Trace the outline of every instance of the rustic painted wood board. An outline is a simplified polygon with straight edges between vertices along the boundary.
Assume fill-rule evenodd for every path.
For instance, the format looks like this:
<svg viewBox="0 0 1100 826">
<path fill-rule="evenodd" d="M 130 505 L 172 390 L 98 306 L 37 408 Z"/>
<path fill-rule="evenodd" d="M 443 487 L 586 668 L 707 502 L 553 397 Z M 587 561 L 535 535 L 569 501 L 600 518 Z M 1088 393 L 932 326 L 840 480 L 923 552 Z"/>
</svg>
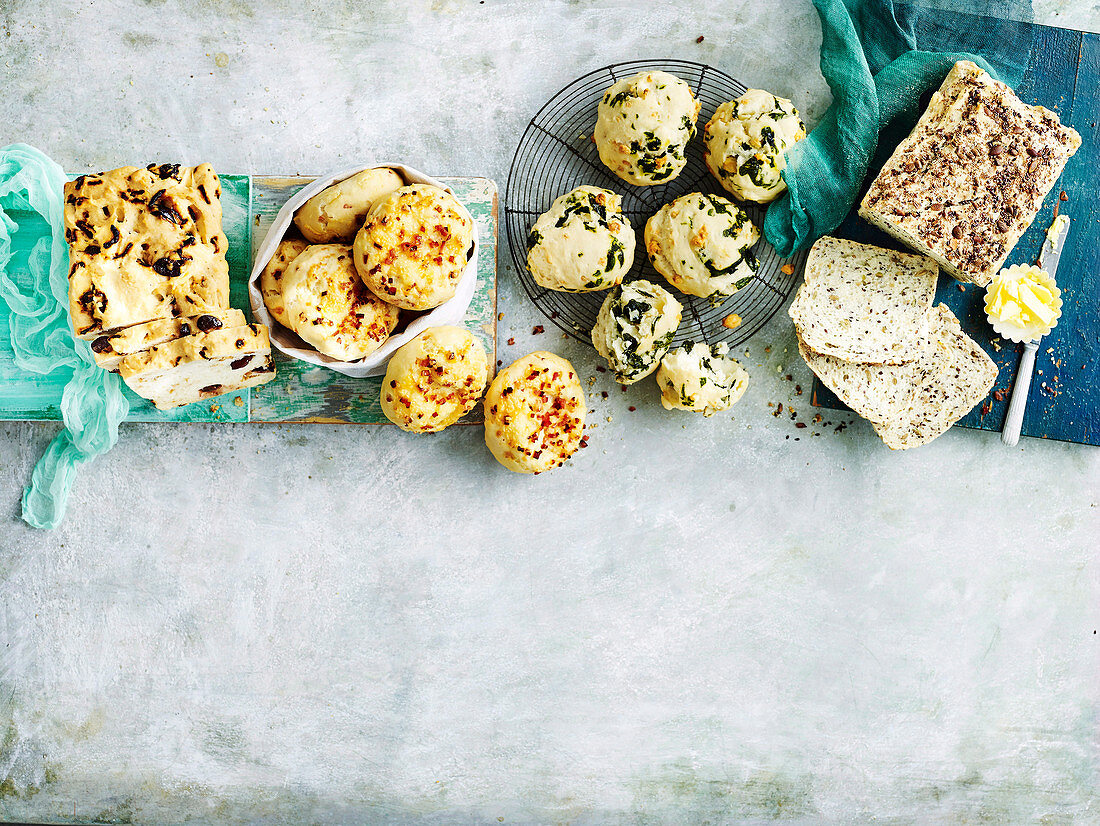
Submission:
<svg viewBox="0 0 1100 826">
<path fill-rule="evenodd" d="M 1022 431 L 1024 435 L 1100 446 L 1100 208 L 1095 197 L 1100 188 L 1100 97 L 1100 35 L 1052 27 L 1034 26 L 1034 44 L 1030 65 L 1017 91 L 1022 100 L 1045 105 L 1082 135 L 1082 146 L 1070 161 L 1033 224 L 1009 258 L 1007 264 L 1036 261 L 1061 189 L 1069 198 L 1060 208 L 1073 219 L 1056 277 L 1064 300 L 1062 317 L 1053 332 L 1041 341 Z M 992 396 L 957 423 L 961 426 L 999 432 L 1003 425 L 1023 346 L 999 339 L 984 318 L 984 290 L 969 284 L 963 290 L 953 278 L 942 276 L 936 300 L 947 304 L 960 320 L 963 328 L 996 361 L 1000 372 L 995 388 L 1006 391 L 1000 401 Z M 895 240 L 859 219 L 853 212 L 835 234 L 858 241 L 904 250 Z M 832 392 L 814 378 L 812 404 L 833 409 L 848 409 Z"/>
<path fill-rule="evenodd" d="M 276 352 L 277 378 L 263 387 L 237 392 L 163 412 L 122 386 L 131 404 L 127 422 L 295 422 L 386 423 L 378 402 L 381 378 L 351 379 L 335 372 L 296 361 Z M 223 228 L 229 241 L 230 303 L 250 315 L 247 288 L 254 252 L 280 206 L 295 191 L 313 178 L 283 178 L 222 175 Z M 492 180 L 481 178 L 441 179 L 452 188 L 477 221 L 481 242 L 478 285 L 464 324 L 481 338 L 495 364 L 497 190 Z M 0 420 L 59 420 L 62 393 L 72 371 L 63 369 L 45 376 L 24 372 L 13 364 L 6 305 L 0 304 Z M 19 273 L 35 238 L 47 230 L 43 221 L 29 213 L 12 213 L 22 229 L 14 234 L 12 271 Z M 481 422 L 479 407 L 463 420 L 463 424 Z"/>
<path fill-rule="evenodd" d="M 251 397 L 251 420 L 266 422 L 312 422 L 378 424 L 389 423 L 382 413 L 379 401 L 382 377 L 350 378 L 330 370 L 293 359 L 276 352 L 276 379 L 254 390 Z M 465 325 L 483 341 L 492 365 L 496 358 L 496 252 L 497 190 L 493 181 L 485 178 L 440 178 L 469 210 L 478 226 L 480 245 L 478 261 L 479 278 L 478 287 L 465 317 Z M 279 209 L 295 192 L 314 179 L 306 177 L 254 177 L 253 185 L 252 252 L 258 248 Z M 484 420 L 479 406 L 459 423 L 479 423 Z M 242 305 L 247 307 L 247 295 Z"/>
</svg>

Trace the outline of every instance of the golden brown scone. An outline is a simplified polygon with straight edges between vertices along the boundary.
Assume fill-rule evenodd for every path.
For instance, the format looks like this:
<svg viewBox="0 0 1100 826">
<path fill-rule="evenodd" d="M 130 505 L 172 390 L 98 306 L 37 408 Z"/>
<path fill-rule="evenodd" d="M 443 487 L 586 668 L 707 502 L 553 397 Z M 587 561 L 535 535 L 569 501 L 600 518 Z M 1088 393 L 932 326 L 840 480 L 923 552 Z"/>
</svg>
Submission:
<svg viewBox="0 0 1100 826">
<path fill-rule="evenodd" d="M 473 251 L 474 220 L 453 195 L 442 189 L 428 185 L 414 185 L 401 188 L 376 204 L 354 241 L 355 265 L 361 279 L 373 293 L 389 303 L 408 310 L 427 310 L 438 306 L 453 297 Z"/>
<path fill-rule="evenodd" d="M 65 184 L 65 232 L 70 251 L 69 294 L 70 312 L 77 338 L 92 339 L 125 327 L 157 319 L 187 316 L 229 307 L 228 242 L 222 231 L 221 191 L 219 178 L 208 163 L 186 168 L 174 163 L 141 168 L 125 167 L 97 175 L 85 175 Z"/>
<path fill-rule="evenodd" d="M 381 167 L 362 171 L 325 189 L 308 200 L 295 214 L 294 221 L 306 239 L 313 243 L 351 243 L 372 207 L 380 200 L 405 185 L 402 177 L 393 169 Z"/>
<path fill-rule="evenodd" d="M 389 336 L 398 323 L 398 309 L 378 298 L 365 288 L 357 276 L 351 258 L 351 249 L 347 245 L 333 244 L 329 245 L 310 245 L 291 262 L 282 279 L 286 324 L 321 353 L 343 361 L 356 361 L 375 351 Z"/>
<path fill-rule="evenodd" d="M 473 408 L 484 391 L 488 376 L 488 363 L 485 351 L 478 339 L 463 327 L 440 326 L 427 329 L 397 350 L 389 362 L 380 397 L 382 410 L 388 419 L 403 430 L 421 433 L 437 432 L 451 425 Z"/>
<path fill-rule="evenodd" d="M 485 396 L 485 442 L 495 458 L 505 467 L 518 473 L 539 473 L 557 467 L 566 461 L 582 444 L 586 409 L 583 389 L 574 369 L 568 361 L 552 353 L 539 351 L 519 359 L 496 376 Z"/>
<path fill-rule="evenodd" d="M 272 257 L 261 274 L 260 285 L 265 304 L 275 320 L 285 325 L 286 312 L 282 296 L 282 278 L 287 268 L 294 259 L 309 246 L 306 241 L 299 239 L 286 239 L 281 241 Z"/>
</svg>

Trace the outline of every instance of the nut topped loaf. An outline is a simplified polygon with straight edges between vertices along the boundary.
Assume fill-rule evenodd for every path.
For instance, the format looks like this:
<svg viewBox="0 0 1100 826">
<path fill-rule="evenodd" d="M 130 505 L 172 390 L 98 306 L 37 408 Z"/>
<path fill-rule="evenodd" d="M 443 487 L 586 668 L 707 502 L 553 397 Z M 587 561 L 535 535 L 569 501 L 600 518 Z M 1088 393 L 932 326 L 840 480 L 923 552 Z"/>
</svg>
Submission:
<svg viewBox="0 0 1100 826">
<path fill-rule="evenodd" d="M 860 216 L 933 259 L 956 279 L 986 286 L 1031 223 L 1068 160 L 1082 143 L 1078 132 L 1060 123 L 1057 114 L 1043 107 L 1024 104 L 1007 85 L 995 80 L 971 61 L 959 61 L 954 65 L 911 133 L 901 142 L 873 182 L 858 210 Z"/>
<path fill-rule="evenodd" d="M 222 230 L 221 189 L 218 177 L 208 163 L 193 167 L 162 163 L 145 168 L 125 167 L 101 174 L 81 176 L 65 185 L 65 228 L 70 251 L 69 291 L 70 313 L 77 338 L 93 339 L 129 326 L 163 318 L 189 316 L 229 307 L 228 241 Z"/>
</svg>

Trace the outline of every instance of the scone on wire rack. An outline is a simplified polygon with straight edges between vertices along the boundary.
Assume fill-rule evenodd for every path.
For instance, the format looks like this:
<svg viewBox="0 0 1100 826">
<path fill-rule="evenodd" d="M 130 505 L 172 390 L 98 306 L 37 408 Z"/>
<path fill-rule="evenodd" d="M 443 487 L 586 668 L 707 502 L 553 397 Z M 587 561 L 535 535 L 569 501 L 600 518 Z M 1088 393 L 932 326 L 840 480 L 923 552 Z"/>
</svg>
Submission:
<svg viewBox="0 0 1100 826">
<path fill-rule="evenodd" d="M 439 326 L 427 329 L 398 349 L 389 362 L 380 392 L 381 409 L 389 420 L 405 431 L 419 433 L 434 433 L 449 427 L 474 407 L 483 394 L 488 378 L 488 359 L 481 342 L 466 329 L 454 326 Z"/>
<path fill-rule="evenodd" d="M 518 473 L 537 474 L 560 466 L 583 445 L 586 408 L 583 390 L 576 372 L 568 361 L 550 352 L 538 351 L 519 359 L 496 376 L 485 396 L 485 441 L 492 454 L 505 467 Z"/>
<path fill-rule="evenodd" d="M 285 324 L 321 353 L 341 361 L 354 361 L 365 357 L 376 350 L 389 336 L 398 324 L 399 314 L 398 308 L 382 300 L 365 288 L 356 272 L 350 246 L 338 244 L 309 246 L 292 260 L 282 279 L 282 298 L 285 309 Z"/>
<path fill-rule="evenodd" d="M 566 292 L 586 292 L 607 289 L 620 283 L 633 266 L 636 242 L 634 230 L 621 211 L 621 197 L 609 190 L 591 186 L 581 186 L 556 198 L 548 211 L 539 216 L 529 231 L 527 265 L 536 283 L 549 289 Z"/>
<path fill-rule="evenodd" d="M 671 74 L 661 71 L 645 71 L 618 81 L 607 90 L 599 103 L 594 138 L 601 161 L 616 175 L 631 184 L 646 186 L 666 183 L 679 175 L 687 163 L 686 150 L 695 133 L 700 104 L 685 81 Z"/>
<path fill-rule="evenodd" d="M 611 290 L 600 309 L 592 333 L 592 342 L 598 353 L 605 358 L 617 381 L 623 384 L 631 384 L 652 373 L 668 350 L 679 326 L 682 315 L 682 305 L 666 290 L 646 280 L 638 279 Z"/>
<path fill-rule="evenodd" d="M 407 310 L 420 311 L 435 308 L 454 296 L 473 252 L 474 224 L 471 215 L 452 194 L 440 188 L 425 183 L 400 188 L 374 205 L 354 240 L 354 262 L 360 278 L 371 292 L 391 304 Z"/>
</svg>

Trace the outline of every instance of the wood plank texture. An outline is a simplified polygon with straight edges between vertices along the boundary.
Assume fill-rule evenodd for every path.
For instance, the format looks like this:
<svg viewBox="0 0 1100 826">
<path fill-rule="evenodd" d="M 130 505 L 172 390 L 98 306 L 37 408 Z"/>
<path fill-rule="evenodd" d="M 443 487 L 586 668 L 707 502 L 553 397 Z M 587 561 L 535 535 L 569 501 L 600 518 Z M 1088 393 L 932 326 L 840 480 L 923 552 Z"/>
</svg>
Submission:
<svg viewBox="0 0 1100 826">
<path fill-rule="evenodd" d="M 1070 161 L 1033 224 L 1008 259 L 1008 264 L 1036 261 L 1061 190 L 1069 197 L 1060 209 L 1073 218 L 1057 277 L 1064 298 L 1063 315 L 1054 331 L 1041 341 L 1023 427 L 1023 435 L 1096 445 L 1100 443 L 1100 323 L 1097 312 L 1100 296 L 1100 208 L 1095 197 L 1100 189 L 1100 167 L 1095 160 L 1100 149 L 1100 102 L 1095 94 L 1100 80 L 1100 35 L 1044 26 L 1033 26 L 1035 41 L 1030 65 L 1017 91 L 1022 100 L 1051 108 L 1082 135 L 1083 145 Z M 942 276 L 936 301 L 946 303 L 959 318 L 964 330 L 979 343 L 1000 367 L 996 388 L 1004 391 L 1000 400 L 993 396 L 958 422 L 959 426 L 999 431 L 1003 423 L 1023 346 L 998 338 L 984 317 L 984 290 Z M 853 212 L 835 234 L 858 241 L 904 250 L 897 241 L 862 221 Z M 813 405 L 835 409 L 848 408 L 815 377 L 812 396 Z M 869 173 L 867 184 L 878 170 Z"/>
</svg>

